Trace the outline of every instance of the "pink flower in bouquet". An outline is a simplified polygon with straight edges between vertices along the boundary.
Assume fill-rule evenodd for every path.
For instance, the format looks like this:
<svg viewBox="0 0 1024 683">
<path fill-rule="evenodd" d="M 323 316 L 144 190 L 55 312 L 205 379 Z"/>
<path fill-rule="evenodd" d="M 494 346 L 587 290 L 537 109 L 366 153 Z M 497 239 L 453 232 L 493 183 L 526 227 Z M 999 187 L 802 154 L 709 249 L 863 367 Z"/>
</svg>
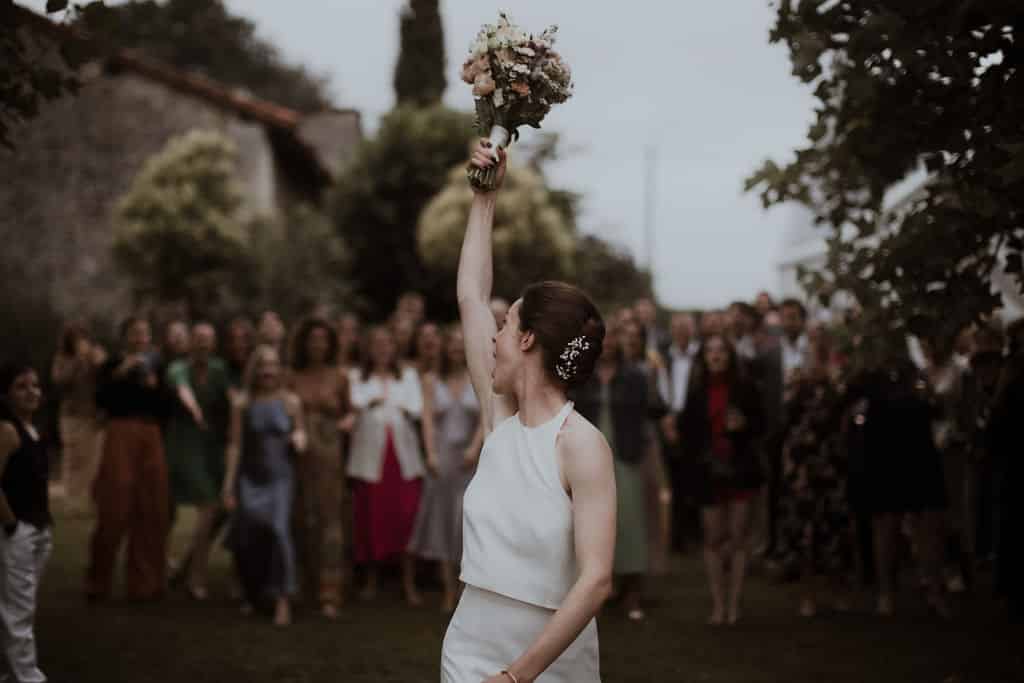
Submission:
<svg viewBox="0 0 1024 683">
<path fill-rule="evenodd" d="M 474 80 L 473 94 L 478 97 L 487 96 L 494 92 L 496 86 L 495 82 L 489 73 L 479 73 Z"/>
<path fill-rule="evenodd" d="M 462 71 L 462 79 L 469 84 L 474 84 L 478 76 L 483 73 L 490 73 L 490 63 L 485 53 L 476 58 L 471 57 L 464 63 Z"/>
</svg>

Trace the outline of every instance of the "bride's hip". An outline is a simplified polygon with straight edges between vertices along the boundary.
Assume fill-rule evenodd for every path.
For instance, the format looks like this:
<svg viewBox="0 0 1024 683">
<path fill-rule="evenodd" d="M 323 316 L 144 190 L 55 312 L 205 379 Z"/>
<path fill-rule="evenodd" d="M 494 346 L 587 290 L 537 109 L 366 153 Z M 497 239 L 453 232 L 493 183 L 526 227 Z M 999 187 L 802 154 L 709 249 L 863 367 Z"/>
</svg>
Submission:
<svg viewBox="0 0 1024 683">
<path fill-rule="evenodd" d="M 555 611 L 467 585 L 450 623 L 445 637 L 442 656 L 444 670 L 451 671 L 471 667 L 474 673 L 489 671 L 489 676 L 511 664 L 535 641 Z M 574 672 L 574 677 L 564 680 L 581 681 L 598 681 L 598 639 L 596 623 L 593 619 L 578 637 L 547 672 L 551 681 L 563 680 L 558 674 L 563 670 Z M 450 680 L 461 680 L 453 676 Z"/>
</svg>

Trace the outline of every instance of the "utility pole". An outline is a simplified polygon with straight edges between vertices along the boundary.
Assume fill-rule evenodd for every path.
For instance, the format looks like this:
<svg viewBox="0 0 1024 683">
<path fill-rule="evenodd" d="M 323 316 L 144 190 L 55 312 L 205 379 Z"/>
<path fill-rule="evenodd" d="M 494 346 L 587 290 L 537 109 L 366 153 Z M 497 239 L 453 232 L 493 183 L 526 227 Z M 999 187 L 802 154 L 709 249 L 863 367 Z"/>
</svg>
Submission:
<svg viewBox="0 0 1024 683">
<path fill-rule="evenodd" d="M 654 275 L 655 233 L 655 216 L 656 188 L 655 183 L 657 156 L 656 148 L 653 144 L 649 144 L 645 147 L 644 162 L 644 210 L 643 217 L 645 241 L 645 264 L 648 270 Z"/>
</svg>

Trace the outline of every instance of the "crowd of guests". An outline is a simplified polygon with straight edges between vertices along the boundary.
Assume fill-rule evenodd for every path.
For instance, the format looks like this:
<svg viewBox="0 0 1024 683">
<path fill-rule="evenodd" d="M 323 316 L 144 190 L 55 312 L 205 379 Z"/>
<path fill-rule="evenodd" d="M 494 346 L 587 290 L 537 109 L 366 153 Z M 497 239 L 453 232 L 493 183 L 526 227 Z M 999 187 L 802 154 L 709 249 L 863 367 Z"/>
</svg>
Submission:
<svg viewBox="0 0 1024 683">
<path fill-rule="evenodd" d="M 947 594 L 971 588 L 978 568 L 998 562 L 1000 588 L 1020 617 L 1022 553 L 1012 539 L 1022 528 L 1021 507 L 1011 494 L 1022 483 L 1018 412 L 1024 388 L 1023 327 L 973 326 L 954 340 L 931 338 L 889 350 L 869 365 L 852 365 L 842 326 L 809 319 L 802 303 L 765 295 L 701 314 L 674 313 L 665 331 L 649 298 L 612 313 L 598 369 L 573 397 L 577 409 L 606 435 L 615 456 L 618 514 L 615 565 L 617 598 L 629 620 L 643 620 L 647 576 L 665 572 L 670 552 L 701 548 L 711 597 L 711 625 L 740 620 L 745 576 L 752 560 L 799 584 L 799 614 L 812 618 L 825 597 L 842 610 L 853 585 L 875 584 L 879 614 L 894 613 L 899 570 L 909 556 L 933 612 L 948 618 Z M 372 601 L 385 565 L 399 566 L 403 597 L 413 607 L 422 604 L 415 570 L 424 561 L 437 563 L 444 612 L 453 611 L 459 591 L 462 498 L 483 444 L 478 404 L 469 381 L 461 329 L 425 320 L 423 297 L 410 292 L 385 324 L 366 326 L 354 315 L 309 317 L 288 328 L 276 313 L 232 320 L 220 330 L 207 321 L 171 321 L 154 342 L 150 321 L 135 316 L 122 323 L 118 348 L 108 352 L 79 324 L 64 329 L 49 376 L 60 403 L 61 482 L 68 510 L 95 513 L 85 592 L 90 601 L 109 600 L 120 550 L 125 545 L 124 595 L 131 600 L 155 600 L 180 583 L 194 600 L 208 600 L 208 559 L 216 542 L 231 550 L 244 611 L 265 611 L 279 626 L 290 623 L 296 597 L 334 619 L 351 593 Z M 49 551 L 48 450 L 32 419 L 42 403 L 41 376 L 30 366 L 14 365 L 3 369 L 0 426 L 2 615 L 7 661 L 31 679 L 35 656 L 30 624 L 36 587 Z M 169 536 L 181 505 L 196 508 L 186 553 L 170 556 Z M 496 299 L 491 307 L 500 328 L 509 304 Z"/>
<path fill-rule="evenodd" d="M 616 570 L 622 577 L 622 596 L 630 619 L 643 619 L 640 590 L 644 576 L 657 569 L 655 544 L 669 537 L 676 551 L 700 543 L 712 600 L 711 625 L 740 620 L 745 573 L 752 558 L 779 579 L 798 583 L 799 614 L 813 618 L 826 598 L 831 609 L 847 610 L 853 586 L 875 585 L 879 615 L 895 612 L 898 581 L 913 566 L 930 609 L 944 619 L 952 615 L 947 596 L 973 588 L 978 569 L 997 565 L 998 588 L 1016 618 L 1021 617 L 1021 552 L 1014 535 L 1021 532 L 1021 506 L 1012 496 L 1021 481 L 1019 408 L 1024 375 L 1024 321 L 1003 329 L 996 321 L 971 325 L 951 340 L 927 331 L 888 344 L 864 343 L 843 320 L 809 319 L 805 306 L 795 299 L 776 304 L 764 292 L 753 302 L 734 302 L 726 310 L 673 314 L 668 332 L 658 329 L 653 302 L 644 300 L 611 316 L 605 353 L 591 382 L 579 398 L 578 408 L 605 433 L 615 452 L 619 507 Z M 665 500 L 671 512 L 666 534 Z"/>
</svg>

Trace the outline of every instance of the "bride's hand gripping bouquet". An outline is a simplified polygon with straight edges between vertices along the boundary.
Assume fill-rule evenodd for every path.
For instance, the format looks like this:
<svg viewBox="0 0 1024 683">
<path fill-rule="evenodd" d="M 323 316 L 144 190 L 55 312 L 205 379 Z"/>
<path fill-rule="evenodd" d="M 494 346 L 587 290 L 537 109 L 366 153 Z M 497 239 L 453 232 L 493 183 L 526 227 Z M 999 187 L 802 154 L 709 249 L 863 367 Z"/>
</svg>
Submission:
<svg viewBox="0 0 1024 683">
<path fill-rule="evenodd" d="M 536 37 L 513 25 L 505 13 L 501 13 L 497 25 L 484 25 L 470 48 L 470 54 L 463 66 L 462 77 L 466 83 L 472 84 L 479 135 L 489 139 L 497 162 L 497 148 L 504 148 L 518 136 L 518 127 L 525 125 L 538 128 L 553 105 L 566 101 L 572 94 L 571 68 L 553 48 L 557 26 L 552 26 Z M 468 171 L 469 181 L 476 189 L 486 191 L 495 189 L 495 166 L 486 169 L 471 165 Z"/>
</svg>

